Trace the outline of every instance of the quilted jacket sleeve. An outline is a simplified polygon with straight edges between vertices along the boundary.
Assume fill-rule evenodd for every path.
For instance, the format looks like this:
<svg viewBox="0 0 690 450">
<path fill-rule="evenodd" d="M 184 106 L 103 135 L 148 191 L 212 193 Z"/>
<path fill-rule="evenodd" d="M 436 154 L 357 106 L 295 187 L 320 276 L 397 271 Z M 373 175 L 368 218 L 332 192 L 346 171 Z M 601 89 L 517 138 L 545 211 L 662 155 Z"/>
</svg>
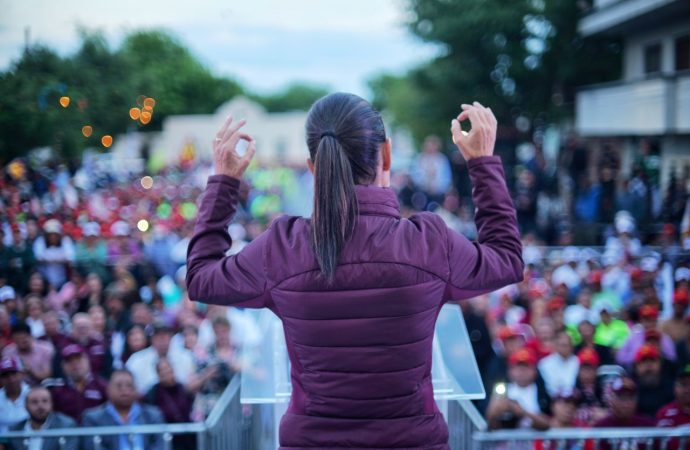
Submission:
<svg viewBox="0 0 690 450">
<path fill-rule="evenodd" d="M 447 238 L 449 273 L 446 291 L 446 299 L 459 300 L 495 290 L 503 286 L 521 281 L 523 277 L 522 247 L 515 210 L 506 185 L 502 164 L 498 155 L 473 159 L 468 162 L 469 175 L 473 186 L 472 196 L 476 208 L 475 220 L 478 231 L 478 240 L 474 243 L 452 230 L 446 228 Z"/>
<path fill-rule="evenodd" d="M 207 186 L 200 203 L 194 233 L 187 250 L 187 268 L 186 281 L 190 300 L 206 303 L 258 308 L 266 306 L 268 295 L 265 265 L 266 257 L 266 246 L 268 233 L 264 233 L 244 247 L 239 253 L 231 256 L 224 255 L 233 243 L 226 229 L 235 213 L 238 201 L 240 180 L 224 175 L 211 175 L 208 180 Z"/>
</svg>

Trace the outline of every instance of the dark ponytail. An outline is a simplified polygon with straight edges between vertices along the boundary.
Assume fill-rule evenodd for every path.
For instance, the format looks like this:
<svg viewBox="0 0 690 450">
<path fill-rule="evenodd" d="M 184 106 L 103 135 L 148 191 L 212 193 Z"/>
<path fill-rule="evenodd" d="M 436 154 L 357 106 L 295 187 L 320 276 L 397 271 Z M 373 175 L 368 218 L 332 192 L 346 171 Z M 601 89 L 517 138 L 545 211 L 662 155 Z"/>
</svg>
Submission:
<svg viewBox="0 0 690 450">
<path fill-rule="evenodd" d="M 368 184 L 374 180 L 379 156 L 379 146 L 386 138 L 382 120 L 378 112 L 374 110 L 368 102 L 352 94 L 336 93 L 322 98 L 315 103 L 310 110 L 306 125 L 307 143 L 314 166 L 315 178 L 314 205 L 312 217 L 312 245 L 321 271 L 329 283 L 333 281 L 339 257 L 345 244 L 353 234 L 358 213 L 355 184 Z"/>
</svg>

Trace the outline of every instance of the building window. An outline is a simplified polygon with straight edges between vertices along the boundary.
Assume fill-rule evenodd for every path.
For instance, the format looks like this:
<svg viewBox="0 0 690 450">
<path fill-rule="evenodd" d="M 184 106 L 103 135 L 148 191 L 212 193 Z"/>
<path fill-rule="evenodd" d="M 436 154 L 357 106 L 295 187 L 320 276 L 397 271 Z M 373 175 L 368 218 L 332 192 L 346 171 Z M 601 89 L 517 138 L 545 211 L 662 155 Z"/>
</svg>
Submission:
<svg viewBox="0 0 690 450">
<path fill-rule="evenodd" d="M 675 70 L 678 71 L 686 70 L 690 69 L 690 35 L 686 35 L 680 37 L 675 40 Z"/>
<path fill-rule="evenodd" d="M 656 73 L 661 71 L 661 43 L 646 46 L 644 50 L 644 74 L 651 74 Z"/>
</svg>

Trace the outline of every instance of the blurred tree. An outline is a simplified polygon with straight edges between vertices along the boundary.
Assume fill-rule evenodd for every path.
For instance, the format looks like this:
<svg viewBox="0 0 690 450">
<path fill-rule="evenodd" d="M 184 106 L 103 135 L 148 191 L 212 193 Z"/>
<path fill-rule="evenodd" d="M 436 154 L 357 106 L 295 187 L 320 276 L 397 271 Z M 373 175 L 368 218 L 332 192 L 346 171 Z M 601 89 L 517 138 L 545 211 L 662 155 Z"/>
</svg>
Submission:
<svg viewBox="0 0 690 450">
<path fill-rule="evenodd" d="M 100 138 L 105 134 L 115 135 L 135 126 L 128 113 L 130 108 L 137 106 L 137 98 L 141 95 L 152 97 L 156 100 L 152 121 L 144 130 L 159 130 L 163 117 L 172 114 L 211 113 L 222 103 L 243 92 L 242 87 L 234 80 L 214 76 L 181 44 L 172 36 L 162 31 L 138 31 L 127 36 L 119 49 L 112 51 L 101 33 L 80 29 L 81 45 L 74 55 L 63 59 L 44 45 L 29 47 L 7 72 L 0 72 L 0 165 L 38 146 L 50 146 L 67 159 L 77 158 L 87 146 L 100 146 Z M 84 124 L 93 126 L 93 134 L 88 138 L 83 136 L 81 131 Z M 66 109 L 59 104 L 60 96 L 69 96 L 70 102 Z"/>
<path fill-rule="evenodd" d="M 408 24 L 410 31 L 422 40 L 439 45 L 439 55 L 431 61 L 412 70 L 402 77 L 382 76 L 370 82 L 377 106 L 388 110 L 397 122 L 410 128 L 418 141 L 430 133 L 447 133 L 451 118 L 460 113 L 460 103 L 476 100 L 490 106 L 504 126 L 518 127 L 523 133 L 572 115 L 576 87 L 594 82 L 611 80 L 620 77 L 621 48 L 618 42 L 607 38 L 583 39 L 577 35 L 577 23 L 587 2 L 568 0 L 468 0 L 458 1 L 436 0 L 408 0 L 408 8 L 412 18 Z"/>
<path fill-rule="evenodd" d="M 329 90 L 327 87 L 302 83 L 293 83 L 284 90 L 275 94 L 269 95 L 253 95 L 251 98 L 264 106 L 268 112 L 281 112 L 297 110 L 308 110 L 313 103 L 319 98 L 328 94 Z"/>
</svg>

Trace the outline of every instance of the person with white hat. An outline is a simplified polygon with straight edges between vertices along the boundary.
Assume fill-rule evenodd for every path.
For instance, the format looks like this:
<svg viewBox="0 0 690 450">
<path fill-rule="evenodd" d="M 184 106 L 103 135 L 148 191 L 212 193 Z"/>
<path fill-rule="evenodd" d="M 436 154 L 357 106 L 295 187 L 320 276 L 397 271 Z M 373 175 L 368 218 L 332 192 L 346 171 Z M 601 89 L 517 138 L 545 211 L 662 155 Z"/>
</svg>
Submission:
<svg viewBox="0 0 690 450">
<path fill-rule="evenodd" d="M 118 220 L 111 225 L 110 230 L 112 239 L 108 246 L 108 261 L 112 264 L 120 264 L 126 267 L 131 267 L 141 260 L 143 253 L 137 242 L 130 236 L 131 229 L 129 224 L 123 220 Z"/>
<path fill-rule="evenodd" d="M 39 264 L 39 269 L 44 276 L 55 289 L 59 289 L 67 280 L 67 272 L 68 268 L 75 258 L 74 246 L 72 241 L 68 236 L 63 235 L 62 224 L 56 219 L 49 219 L 44 223 L 43 228 L 44 234 L 36 239 L 33 245 L 33 250 L 36 258 Z"/>
<path fill-rule="evenodd" d="M 98 222 L 93 221 L 85 223 L 82 227 L 82 233 L 83 239 L 76 244 L 76 260 L 78 267 L 85 272 L 95 272 L 103 279 L 107 279 L 107 271 L 106 267 L 107 261 L 107 248 L 106 244 L 101 237 L 101 228 Z"/>
</svg>

